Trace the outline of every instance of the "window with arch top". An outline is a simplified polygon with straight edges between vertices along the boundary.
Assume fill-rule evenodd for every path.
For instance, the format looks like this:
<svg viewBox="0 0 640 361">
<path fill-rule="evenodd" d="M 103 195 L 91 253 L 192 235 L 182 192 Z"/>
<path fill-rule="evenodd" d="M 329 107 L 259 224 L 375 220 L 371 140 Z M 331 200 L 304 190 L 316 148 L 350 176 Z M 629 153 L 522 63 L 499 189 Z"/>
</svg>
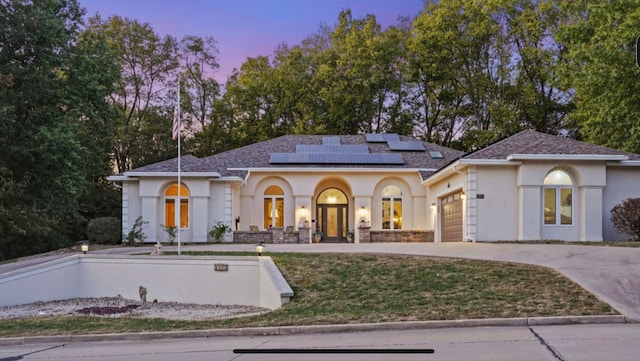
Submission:
<svg viewBox="0 0 640 361">
<path fill-rule="evenodd" d="M 572 225 L 573 213 L 573 201 L 572 199 L 573 185 L 571 178 L 568 173 L 559 169 L 555 169 L 548 173 L 544 180 L 543 192 L 544 214 L 544 225 Z"/>
<path fill-rule="evenodd" d="M 269 229 L 273 227 L 284 227 L 284 192 L 279 186 L 268 186 L 264 193 L 264 228 Z"/>
<path fill-rule="evenodd" d="M 181 230 L 189 228 L 189 190 L 182 184 L 179 188 L 177 183 L 169 186 L 165 192 L 165 220 L 164 227 L 168 228 L 172 227 L 176 227 L 179 222 Z M 176 204 L 180 204 L 179 212 L 177 211 Z M 180 218 L 178 223 L 178 217 Z"/>
<path fill-rule="evenodd" d="M 382 229 L 402 229 L 402 193 L 399 187 L 392 185 L 384 188 L 382 192 Z"/>
</svg>

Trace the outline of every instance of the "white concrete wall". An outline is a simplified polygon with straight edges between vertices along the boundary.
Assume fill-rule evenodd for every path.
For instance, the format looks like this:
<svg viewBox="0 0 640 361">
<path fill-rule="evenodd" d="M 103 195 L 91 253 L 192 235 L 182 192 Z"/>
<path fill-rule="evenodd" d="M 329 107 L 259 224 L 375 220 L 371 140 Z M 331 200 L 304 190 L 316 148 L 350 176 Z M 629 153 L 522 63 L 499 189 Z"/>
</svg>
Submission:
<svg viewBox="0 0 640 361">
<path fill-rule="evenodd" d="M 610 219 L 611 215 L 610 211 L 614 206 L 628 198 L 640 198 L 640 168 L 636 167 L 610 167 L 607 168 L 606 181 L 606 186 L 603 191 L 602 211 L 603 236 L 605 241 L 625 241 L 630 239 L 629 235 L 619 233 L 614 229 Z"/>
<path fill-rule="evenodd" d="M 517 167 L 477 166 L 477 186 L 475 195 L 471 192 L 467 192 L 467 202 L 471 202 L 475 196 L 476 204 L 477 222 L 476 241 L 485 241 L 514 240 L 518 239 L 518 189 L 516 185 Z M 484 199 L 477 199 L 477 194 L 484 194 Z"/>
<path fill-rule="evenodd" d="M 144 257 L 89 255 L 76 255 L 48 263 L 0 275 L 0 306 L 16 305 L 44 301 L 83 297 L 114 297 L 119 294 L 128 299 L 139 300 L 138 290 L 141 285 L 147 288 L 147 300 L 151 302 L 155 299 L 161 302 L 169 301 L 200 304 L 251 305 L 276 309 L 288 301 L 287 295 L 292 296 L 293 292 L 272 262 L 268 257 L 213 257 L 174 257 L 148 256 Z M 228 264 L 228 272 L 219 272 L 214 269 L 215 264 Z"/>
</svg>

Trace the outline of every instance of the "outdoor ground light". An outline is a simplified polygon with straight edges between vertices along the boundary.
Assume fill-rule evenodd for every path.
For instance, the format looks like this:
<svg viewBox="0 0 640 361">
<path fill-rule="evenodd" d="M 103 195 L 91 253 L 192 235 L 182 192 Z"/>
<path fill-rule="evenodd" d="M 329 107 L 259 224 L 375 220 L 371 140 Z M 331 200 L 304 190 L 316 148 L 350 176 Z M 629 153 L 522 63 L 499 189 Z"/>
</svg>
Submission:
<svg viewBox="0 0 640 361">
<path fill-rule="evenodd" d="M 81 251 L 85 254 L 87 253 L 89 249 L 89 245 L 87 244 L 82 244 L 81 247 Z"/>
<path fill-rule="evenodd" d="M 260 244 L 256 245 L 256 251 L 259 257 L 260 256 L 261 256 L 264 251 L 264 245 L 262 243 L 258 243 Z"/>
</svg>

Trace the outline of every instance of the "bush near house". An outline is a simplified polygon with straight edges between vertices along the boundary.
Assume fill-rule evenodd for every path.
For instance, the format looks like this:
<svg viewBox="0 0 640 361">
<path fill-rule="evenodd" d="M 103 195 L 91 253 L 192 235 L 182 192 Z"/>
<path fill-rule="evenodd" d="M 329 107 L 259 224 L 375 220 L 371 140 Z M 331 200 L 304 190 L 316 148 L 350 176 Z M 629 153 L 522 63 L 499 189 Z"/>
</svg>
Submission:
<svg viewBox="0 0 640 361">
<path fill-rule="evenodd" d="M 611 221 L 614 227 L 618 232 L 630 235 L 632 241 L 640 241 L 640 198 L 628 198 L 611 209 Z"/>
<path fill-rule="evenodd" d="M 121 239 L 121 223 L 119 219 L 115 217 L 101 217 L 90 220 L 87 227 L 87 234 L 89 242 L 100 244 L 117 244 Z"/>
<path fill-rule="evenodd" d="M 221 221 L 217 221 L 216 225 L 211 229 L 210 229 L 208 233 L 211 238 L 217 243 L 221 243 L 224 239 L 224 237 L 226 234 L 231 232 L 232 230 L 231 226 Z"/>
</svg>

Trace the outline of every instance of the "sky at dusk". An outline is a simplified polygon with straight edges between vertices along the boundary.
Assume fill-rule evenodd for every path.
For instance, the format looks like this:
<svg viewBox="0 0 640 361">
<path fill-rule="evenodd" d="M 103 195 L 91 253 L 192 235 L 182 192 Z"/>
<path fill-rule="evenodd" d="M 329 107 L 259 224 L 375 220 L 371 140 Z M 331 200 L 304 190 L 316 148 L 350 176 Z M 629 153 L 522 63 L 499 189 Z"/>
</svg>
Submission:
<svg viewBox="0 0 640 361">
<path fill-rule="evenodd" d="M 272 55 L 277 45 L 284 42 L 290 45 L 300 44 L 302 40 L 319 30 L 322 24 L 332 26 L 336 24 L 340 10 L 351 9 L 354 18 L 362 18 L 369 14 L 375 15 L 378 23 L 385 27 L 396 24 L 399 17 L 415 17 L 423 8 L 423 0 L 217 0 L 79 0 L 80 5 L 87 10 L 87 16 L 92 16 L 98 13 L 105 19 L 114 15 L 135 19 L 142 23 L 148 23 L 160 36 L 171 35 L 180 40 L 184 35 L 211 36 L 217 41 L 220 70 L 213 76 L 223 84 L 234 68 L 239 68 L 247 57 L 254 57 L 260 55 Z"/>
</svg>

